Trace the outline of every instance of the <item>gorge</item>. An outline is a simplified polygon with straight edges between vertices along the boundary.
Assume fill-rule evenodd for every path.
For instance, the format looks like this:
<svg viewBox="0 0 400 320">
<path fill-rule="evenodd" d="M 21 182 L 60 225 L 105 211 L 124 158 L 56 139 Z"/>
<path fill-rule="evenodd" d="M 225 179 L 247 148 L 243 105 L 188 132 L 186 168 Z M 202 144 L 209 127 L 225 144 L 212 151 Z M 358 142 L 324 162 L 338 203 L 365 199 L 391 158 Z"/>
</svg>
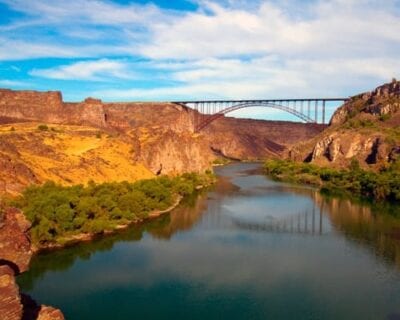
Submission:
<svg viewBox="0 0 400 320">
<path fill-rule="evenodd" d="M 70 186 L 74 191 L 80 183 L 98 191 L 105 186 L 124 187 L 124 181 L 160 181 L 164 175 L 179 180 L 182 175 L 193 172 L 199 176 L 216 164 L 232 161 L 264 161 L 268 159 L 283 159 L 338 170 L 346 169 L 356 162 L 361 169 L 379 176 L 385 170 L 393 170 L 389 187 L 394 189 L 399 187 L 400 121 L 400 82 L 393 81 L 372 91 L 352 97 L 336 111 L 329 125 L 295 123 L 286 121 L 270 121 L 221 117 L 199 133 L 193 131 L 194 110 L 168 102 L 106 103 L 90 97 L 79 103 L 63 102 L 61 92 L 14 91 L 0 88 L 0 238 L 0 303 L 1 314 L 7 314 L 6 319 L 63 319 L 58 309 L 38 305 L 25 295 L 20 296 L 14 276 L 26 270 L 32 253 L 31 241 L 32 231 L 40 219 L 25 220 L 22 212 L 8 206 L 33 185 L 41 186 L 47 181 L 53 181 L 58 189 L 49 201 L 57 208 L 57 193 L 61 194 Z M 378 306 L 369 311 L 376 317 L 398 315 L 398 276 L 399 246 L 398 205 L 387 204 L 388 208 L 376 209 L 357 201 L 325 196 L 312 189 L 271 181 L 260 174 L 260 164 L 236 164 L 216 169 L 219 176 L 215 189 L 194 192 L 198 184 L 193 185 L 180 206 L 163 216 L 110 236 L 110 242 L 145 237 L 133 249 L 138 258 L 115 266 L 123 284 L 133 282 L 135 286 L 125 288 L 103 259 L 97 271 L 90 260 L 80 268 L 73 260 L 60 269 L 52 264 L 62 253 L 47 253 L 34 258 L 33 269 L 18 277 L 23 290 L 39 300 L 60 307 L 71 320 L 89 316 L 83 304 L 74 305 L 70 287 L 59 290 L 64 276 L 75 277 L 87 268 L 96 276 L 101 269 L 116 277 L 115 284 L 102 284 L 88 275 L 89 283 L 82 283 L 82 300 L 97 304 L 100 299 L 109 299 L 108 290 L 117 290 L 118 295 L 127 290 L 127 297 L 144 297 L 138 314 L 160 318 L 174 313 L 165 304 L 161 308 L 163 315 L 150 312 L 150 297 L 161 297 L 151 290 L 163 292 L 170 285 L 179 288 L 175 295 L 196 294 L 192 286 L 203 287 L 201 308 L 190 312 L 183 306 L 181 317 L 202 318 L 204 309 L 210 309 L 215 319 L 221 314 L 207 302 L 207 291 L 217 290 L 221 308 L 229 308 L 228 299 L 235 299 L 240 303 L 228 312 L 233 317 L 249 312 L 260 319 L 271 305 L 261 303 L 262 296 L 276 299 L 278 307 L 284 302 L 267 290 L 269 281 L 276 282 L 273 275 L 259 289 L 262 294 L 254 298 L 258 305 L 249 308 L 241 294 L 260 273 L 266 261 L 244 266 L 249 269 L 249 280 L 233 276 L 225 281 L 223 274 L 229 273 L 221 266 L 230 261 L 240 265 L 247 241 L 255 243 L 258 251 L 267 246 L 278 260 L 272 271 L 285 266 L 284 260 L 275 250 L 283 250 L 304 273 L 320 263 L 329 267 L 307 250 L 308 246 L 321 253 L 324 245 L 333 246 L 332 253 L 350 250 L 353 255 L 363 254 L 362 260 L 343 257 L 342 272 L 349 277 L 355 265 L 363 262 L 368 266 L 359 279 L 358 285 L 368 278 L 368 274 L 384 270 L 385 279 L 374 281 L 385 297 L 388 289 L 393 295 L 393 305 L 375 295 L 370 298 L 379 300 Z M 233 243 L 220 249 L 233 253 L 218 260 L 218 250 L 209 254 L 220 263 L 221 272 L 211 272 L 211 265 L 201 263 L 205 272 L 196 269 L 196 261 L 204 259 L 208 240 L 218 249 L 222 240 Z M 154 271 L 147 274 L 151 289 L 147 294 L 145 285 L 136 279 L 127 279 L 127 267 L 141 262 L 140 254 L 152 256 L 152 262 L 147 262 L 146 267 Z M 153 261 L 164 249 L 180 260 L 191 255 L 194 262 L 175 270 L 167 257 L 157 264 Z M 317 317 L 332 318 L 334 301 L 326 298 L 324 302 L 328 308 L 325 312 L 321 305 L 309 303 L 307 308 Z M 316 288 L 303 284 L 310 277 L 289 268 L 285 276 L 296 278 L 297 287 L 308 291 L 314 299 Z M 304 248 L 295 247 L 316 264 L 312 267 L 289 249 L 291 240 L 300 241 Z M 283 278 L 279 277 L 277 288 L 290 295 L 292 303 L 299 298 L 295 288 L 288 286 Z M 349 310 L 343 300 L 339 312 L 343 316 L 365 317 L 368 313 L 356 308 Z M 180 237 L 192 242 L 194 254 L 174 252 L 174 247 L 179 245 Z M 108 207 L 94 202 L 87 215 L 96 222 L 96 212 L 107 213 Z M 323 281 L 318 283 L 327 295 L 335 274 L 325 272 Z M 91 243 L 64 250 L 84 257 Z M 352 246 L 354 238 L 368 248 L 366 256 Z M 36 280 L 36 274 L 44 274 L 53 268 L 58 272 L 53 277 Z M 133 315 L 125 305 L 115 317 L 123 319 Z M 110 311 L 99 308 L 96 318 L 111 317 Z M 377 254 L 389 264 L 371 261 L 370 252 Z M 77 202 L 72 198 L 61 204 L 75 210 Z M 304 236 L 310 234 L 314 236 L 327 234 L 328 238 L 309 240 Z M 283 247 L 277 249 L 268 242 L 282 241 Z M 342 290 L 336 287 L 332 297 L 338 300 Z M 52 235 L 57 226 L 50 225 L 47 231 Z M 46 289 L 53 283 L 57 284 L 57 291 Z M 207 232 L 218 232 L 217 238 L 208 236 Z M 110 253 L 122 259 L 120 254 L 112 249 Z M 95 287 L 100 296 L 89 294 Z M 171 277 L 161 277 L 160 273 L 171 273 Z M 19 254 L 25 255 L 21 268 Z M 388 286 L 386 275 L 394 280 Z M 15 238 L 21 240 L 13 247 L 12 243 Z M 286 208 L 285 201 L 295 201 Z M 292 312 L 303 312 L 300 306 Z M 138 273 L 146 272 L 139 266 Z M 162 241 L 153 244 L 153 238 Z M 251 261 L 257 258 L 249 253 Z M 38 216 L 48 214 L 38 211 Z M 195 302 L 186 300 L 188 306 Z M 93 205 L 101 207 L 97 212 Z M 279 310 L 272 308 L 273 315 Z M 284 236 L 298 230 L 294 235 Z M 344 246 L 337 245 L 344 240 Z"/>
</svg>

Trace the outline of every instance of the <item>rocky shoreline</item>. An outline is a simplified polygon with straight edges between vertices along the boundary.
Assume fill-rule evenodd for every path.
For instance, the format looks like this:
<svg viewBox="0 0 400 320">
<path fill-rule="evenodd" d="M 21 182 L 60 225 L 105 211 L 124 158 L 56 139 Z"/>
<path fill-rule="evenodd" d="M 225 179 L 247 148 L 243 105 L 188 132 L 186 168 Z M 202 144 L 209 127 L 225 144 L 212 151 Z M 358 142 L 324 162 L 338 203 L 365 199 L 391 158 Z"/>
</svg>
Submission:
<svg viewBox="0 0 400 320">
<path fill-rule="evenodd" d="M 33 253 L 30 239 L 27 233 L 30 227 L 30 224 L 21 211 L 14 208 L 7 208 L 0 217 L 0 316 L 1 320 L 64 320 L 64 316 L 60 310 L 52 307 L 38 304 L 29 296 L 20 293 L 19 288 L 16 282 L 16 276 L 28 270 L 29 263 Z"/>
</svg>

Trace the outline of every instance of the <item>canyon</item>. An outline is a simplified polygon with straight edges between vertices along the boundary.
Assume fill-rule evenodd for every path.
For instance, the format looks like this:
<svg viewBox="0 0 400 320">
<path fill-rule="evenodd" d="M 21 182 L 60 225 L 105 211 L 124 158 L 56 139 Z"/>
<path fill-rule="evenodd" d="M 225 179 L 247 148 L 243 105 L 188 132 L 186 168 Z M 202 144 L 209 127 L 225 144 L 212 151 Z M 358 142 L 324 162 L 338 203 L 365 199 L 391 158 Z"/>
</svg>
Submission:
<svg viewBox="0 0 400 320">
<path fill-rule="evenodd" d="M 160 102 L 105 103 L 98 99 L 88 98 L 78 103 L 64 102 L 60 92 L 14 91 L 0 88 L 0 197 L 17 196 L 29 185 L 40 184 L 50 180 L 62 185 L 86 184 L 91 181 L 98 183 L 114 181 L 133 181 L 154 177 L 161 174 L 176 175 L 185 172 L 205 172 L 213 165 L 228 160 L 252 161 L 273 158 L 281 158 L 339 168 L 348 167 L 352 160 L 357 160 L 362 167 L 377 171 L 398 161 L 400 153 L 400 82 L 393 81 L 374 90 L 352 97 L 334 113 L 329 125 L 308 124 L 280 121 L 270 121 L 221 117 L 199 133 L 193 130 L 196 111 L 177 104 Z M 29 232 L 30 224 L 19 210 L 11 208 L 1 208 L 0 200 L 0 312 L 7 319 L 63 319 L 62 313 L 54 308 L 38 304 L 28 296 L 20 293 L 14 277 L 27 270 L 32 254 Z"/>
<path fill-rule="evenodd" d="M 18 195 L 27 185 L 42 183 L 49 180 L 66 185 L 93 182 L 120 181 L 124 180 L 133 181 L 161 174 L 175 175 L 184 172 L 205 172 L 212 164 L 232 160 L 252 161 L 273 158 L 286 158 L 298 161 L 312 162 L 322 166 L 347 167 L 352 159 L 356 159 L 364 168 L 376 170 L 395 161 L 400 153 L 400 82 L 394 80 L 375 89 L 352 97 L 334 113 L 329 125 L 221 117 L 199 132 L 194 132 L 194 121 L 197 111 L 177 104 L 166 102 L 140 102 L 108 103 L 89 97 L 80 103 L 63 102 L 61 92 L 16 91 L 0 88 L 0 194 Z"/>
<path fill-rule="evenodd" d="M 161 174 L 176 174 L 189 171 L 200 172 L 207 170 L 217 159 L 252 160 L 260 160 L 272 157 L 280 157 L 292 146 L 301 141 L 308 140 L 323 130 L 327 126 L 316 124 L 308 124 L 280 121 L 268 121 L 222 117 L 199 133 L 193 132 L 195 111 L 169 102 L 105 103 L 95 98 L 88 98 L 79 103 L 71 103 L 63 102 L 61 92 L 15 91 L 0 88 L 0 193 L 16 195 L 31 183 L 40 184 L 47 180 L 51 180 L 64 184 L 86 183 L 91 180 L 98 182 L 129 180 L 135 180 Z"/>
</svg>

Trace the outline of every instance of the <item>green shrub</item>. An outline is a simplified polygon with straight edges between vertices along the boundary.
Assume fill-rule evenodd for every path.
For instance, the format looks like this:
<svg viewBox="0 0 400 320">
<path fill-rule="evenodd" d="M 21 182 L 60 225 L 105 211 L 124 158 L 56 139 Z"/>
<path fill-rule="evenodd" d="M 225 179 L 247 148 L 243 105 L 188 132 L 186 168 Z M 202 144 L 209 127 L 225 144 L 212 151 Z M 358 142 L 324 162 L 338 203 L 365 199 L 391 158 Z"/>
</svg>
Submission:
<svg viewBox="0 0 400 320">
<path fill-rule="evenodd" d="M 387 113 L 389 114 L 384 114 L 380 115 L 379 120 L 383 122 L 384 122 L 391 119 L 391 114 Z"/>
<path fill-rule="evenodd" d="M 123 182 L 117 182 L 98 184 L 90 181 L 87 186 L 78 185 L 67 187 L 56 184 L 52 182 L 47 182 L 41 186 L 34 185 L 27 188 L 19 198 L 13 200 L 11 204 L 21 209 L 32 224 L 31 233 L 33 241 L 39 244 L 43 243 L 64 241 L 64 237 L 75 235 L 84 232 L 97 233 L 113 229 L 116 225 L 145 218 L 154 210 L 164 210 L 172 205 L 178 194 L 183 196 L 192 194 L 199 185 L 208 185 L 214 180 L 211 173 L 201 175 L 192 173 L 172 178 L 162 176 L 157 178 L 139 181 L 133 183 Z"/>
<path fill-rule="evenodd" d="M 40 124 L 42 125 L 38 125 L 37 129 L 41 131 L 48 131 L 49 129 L 49 127 L 45 124 Z"/>
<path fill-rule="evenodd" d="M 298 163 L 282 160 L 270 160 L 265 163 L 264 167 L 265 173 L 275 179 L 321 186 L 321 190 L 337 192 L 339 191 L 351 194 L 351 195 L 368 197 L 381 201 L 400 201 L 400 164 L 394 163 L 387 168 L 382 169 L 379 173 L 376 172 L 363 170 L 356 159 L 352 159 L 348 169 L 340 169 L 324 168 L 306 163 Z"/>
</svg>

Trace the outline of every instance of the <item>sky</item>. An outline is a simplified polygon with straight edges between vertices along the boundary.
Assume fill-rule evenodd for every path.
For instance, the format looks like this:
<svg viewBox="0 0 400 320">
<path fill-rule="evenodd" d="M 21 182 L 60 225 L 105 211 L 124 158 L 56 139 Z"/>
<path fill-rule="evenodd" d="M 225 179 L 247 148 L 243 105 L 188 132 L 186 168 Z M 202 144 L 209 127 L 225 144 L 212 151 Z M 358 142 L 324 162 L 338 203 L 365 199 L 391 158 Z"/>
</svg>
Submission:
<svg viewBox="0 0 400 320">
<path fill-rule="evenodd" d="M 156 0 L 152 1 L 104 0 L 0 0 L 0 88 L 44 90 L 61 90 L 65 101 L 80 101 L 89 96 L 100 98 L 106 101 L 157 101 L 215 99 L 262 99 L 323 97 L 345 97 L 369 90 L 396 77 L 400 79 L 400 0 L 251 0 Z"/>
</svg>

